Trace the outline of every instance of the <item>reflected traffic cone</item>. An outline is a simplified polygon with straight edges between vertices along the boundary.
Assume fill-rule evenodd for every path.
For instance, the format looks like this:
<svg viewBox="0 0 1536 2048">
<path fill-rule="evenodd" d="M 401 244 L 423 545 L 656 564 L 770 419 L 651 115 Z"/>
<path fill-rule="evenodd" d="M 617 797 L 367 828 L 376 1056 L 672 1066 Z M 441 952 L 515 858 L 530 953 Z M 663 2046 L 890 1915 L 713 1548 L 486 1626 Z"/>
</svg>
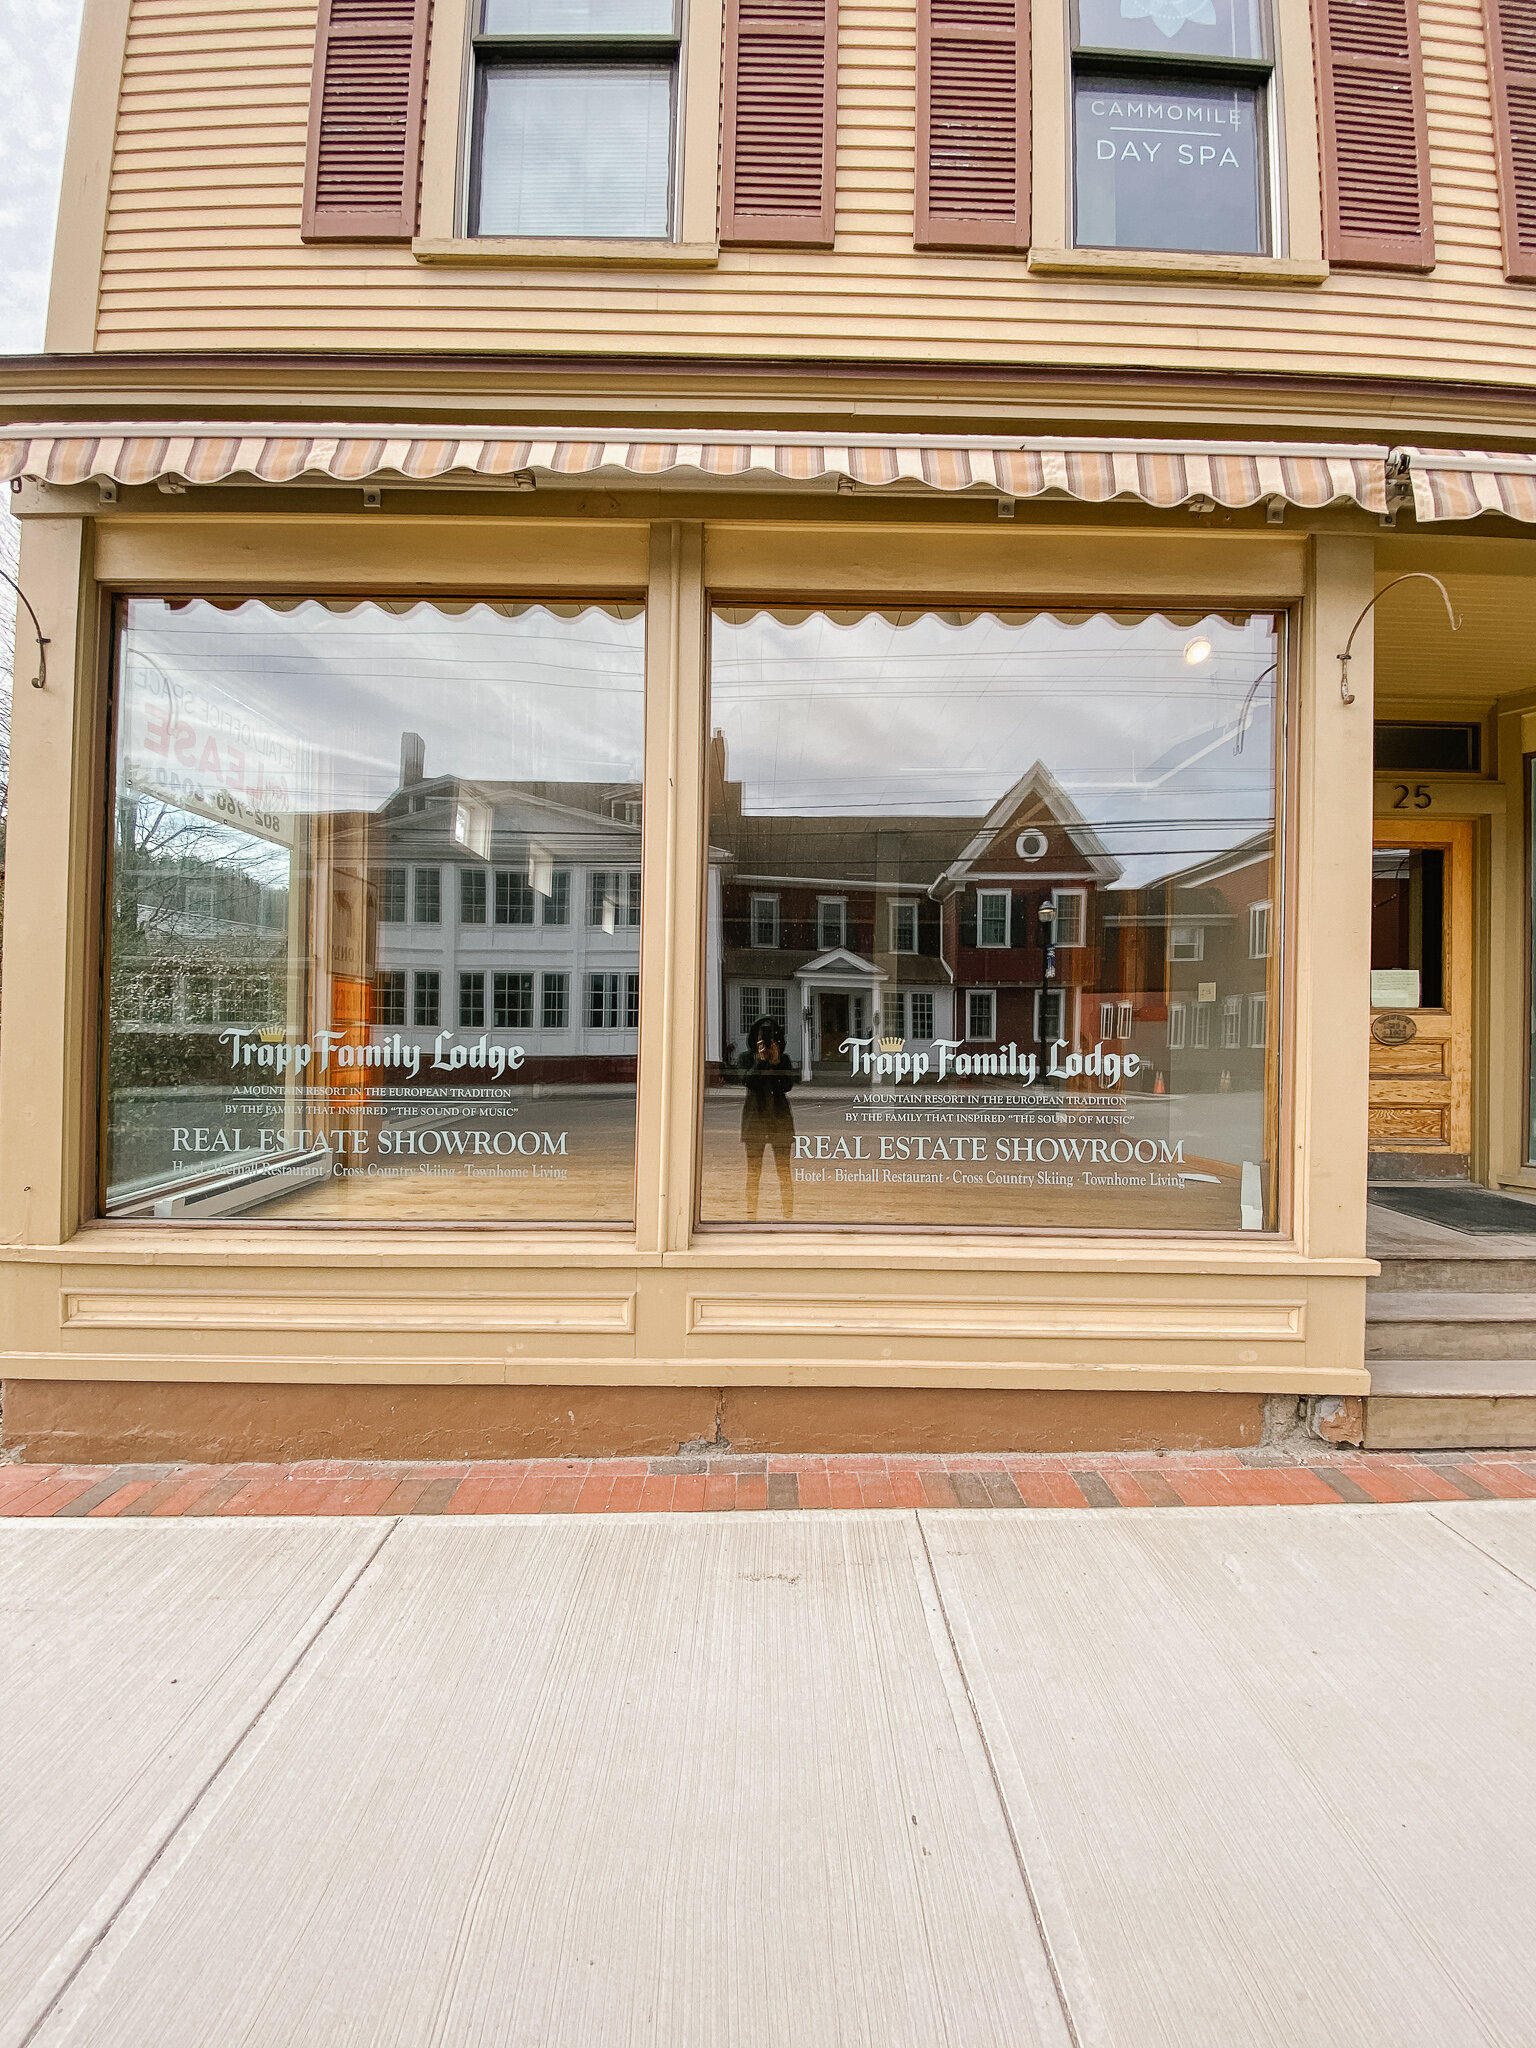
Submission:
<svg viewBox="0 0 1536 2048">
<path fill-rule="evenodd" d="M 1153 1090 L 1153 1095 L 1162 1095 L 1166 1093 L 1164 1077 L 1162 1070 L 1157 1070 Z"/>
</svg>

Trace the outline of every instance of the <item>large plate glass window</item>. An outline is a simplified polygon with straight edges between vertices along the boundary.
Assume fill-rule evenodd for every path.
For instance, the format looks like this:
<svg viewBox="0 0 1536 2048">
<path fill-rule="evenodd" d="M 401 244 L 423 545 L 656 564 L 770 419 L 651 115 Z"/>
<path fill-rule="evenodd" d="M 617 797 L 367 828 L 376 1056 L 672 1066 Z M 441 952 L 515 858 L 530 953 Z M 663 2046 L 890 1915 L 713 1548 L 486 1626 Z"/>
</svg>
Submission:
<svg viewBox="0 0 1536 2048">
<path fill-rule="evenodd" d="M 129 1218 L 388 1221 L 623 1222 L 632 1216 L 638 1010 L 643 618 L 637 605 L 141 600 L 125 605 L 116 668 L 102 1174 L 105 1214 Z"/>
<path fill-rule="evenodd" d="M 712 996 L 706 1022 L 701 1221 L 716 1223 L 1256 1231 L 1275 1227 L 1280 943 L 1276 847 L 1282 619 L 1265 613 L 815 612 L 722 607 L 713 624 L 708 950 Z M 769 893 L 779 902 L 776 946 L 764 947 L 751 904 Z"/>
<path fill-rule="evenodd" d="M 1270 105 L 1273 69 L 1266 0 L 1074 0 L 1073 96 L 1076 239 L 1078 246 L 1144 251 L 1266 253 L 1271 249 Z"/>
<path fill-rule="evenodd" d="M 477 236 L 667 239 L 671 231 L 679 46 L 675 0 L 483 0 L 475 42 L 475 131 L 472 151 L 469 232 Z"/>
</svg>

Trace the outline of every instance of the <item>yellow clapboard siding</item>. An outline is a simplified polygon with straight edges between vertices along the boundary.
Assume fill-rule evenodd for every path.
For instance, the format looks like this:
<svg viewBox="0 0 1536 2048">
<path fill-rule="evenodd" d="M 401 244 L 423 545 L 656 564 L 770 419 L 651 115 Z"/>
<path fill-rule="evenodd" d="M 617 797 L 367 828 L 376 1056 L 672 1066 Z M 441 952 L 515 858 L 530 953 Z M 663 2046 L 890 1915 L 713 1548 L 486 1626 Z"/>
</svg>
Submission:
<svg viewBox="0 0 1536 2048">
<path fill-rule="evenodd" d="M 422 268 L 404 248 L 303 247 L 298 232 L 315 9 L 246 0 L 135 0 L 104 254 L 99 334 L 103 347 L 506 347 L 509 330 L 538 350 L 690 351 L 735 357 L 759 353 L 1024 362 L 1209 367 L 1214 356 L 1234 372 L 1445 374 L 1514 378 L 1536 375 L 1536 296 L 1505 281 L 1482 19 L 1478 0 L 1421 0 L 1438 264 L 1431 279 L 1340 273 L 1315 292 L 1031 277 L 1018 257 L 931 257 L 912 250 L 916 16 L 911 5 L 841 7 L 836 252 L 727 252 L 714 272 L 608 273 Z"/>
</svg>

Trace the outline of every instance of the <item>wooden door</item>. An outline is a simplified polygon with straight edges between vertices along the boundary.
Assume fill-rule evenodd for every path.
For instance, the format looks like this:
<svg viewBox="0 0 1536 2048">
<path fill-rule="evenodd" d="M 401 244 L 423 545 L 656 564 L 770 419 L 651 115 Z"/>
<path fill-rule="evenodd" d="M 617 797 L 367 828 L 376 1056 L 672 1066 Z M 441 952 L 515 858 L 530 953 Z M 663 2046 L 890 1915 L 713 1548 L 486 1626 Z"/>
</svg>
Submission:
<svg viewBox="0 0 1536 2048">
<path fill-rule="evenodd" d="M 1373 868 L 1372 993 L 1368 1129 L 1372 1154 L 1422 1155 L 1426 1173 L 1455 1171 L 1471 1154 L 1471 1123 L 1473 895 L 1474 827 L 1470 821 L 1377 819 Z M 1402 1158 L 1398 1167 L 1411 1169 L 1411 1158 Z"/>
<path fill-rule="evenodd" d="M 840 1058 L 840 1048 L 849 1035 L 849 997 L 845 994 L 822 992 L 819 997 L 820 1025 L 820 1060 L 832 1061 Z"/>
</svg>

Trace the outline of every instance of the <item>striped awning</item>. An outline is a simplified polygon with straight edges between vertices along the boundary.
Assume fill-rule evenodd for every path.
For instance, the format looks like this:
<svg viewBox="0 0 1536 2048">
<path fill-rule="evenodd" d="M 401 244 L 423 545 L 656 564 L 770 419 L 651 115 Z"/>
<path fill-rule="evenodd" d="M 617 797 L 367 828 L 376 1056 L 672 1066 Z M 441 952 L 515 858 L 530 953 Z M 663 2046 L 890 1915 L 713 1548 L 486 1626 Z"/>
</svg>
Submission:
<svg viewBox="0 0 1536 2048">
<path fill-rule="evenodd" d="M 1536 523 L 1536 455 L 1504 454 L 1460 450 L 1403 448 L 1393 451 L 1388 467 L 1395 490 L 1410 485 L 1416 518 L 1422 522 L 1441 522 L 1474 518 L 1483 513 L 1500 513 L 1525 523 Z"/>
<path fill-rule="evenodd" d="M 757 437 L 720 435 L 692 441 L 614 436 L 600 440 L 578 430 L 400 431 L 371 434 L 354 426 L 326 428 L 267 426 L 236 434 L 215 425 L 192 423 L 151 430 L 119 424 L 42 427 L 0 442 L 0 475 L 68 486 L 96 481 L 120 484 L 331 481 L 336 483 L 482 481 L 527 489 L 565 478 L 678 484 L 798 485 L 834 490 L 928 489 L 951 493 L 972 490 L 1025 500 L 1053 494 L 1094 504 L 1124 498 L 1163 508 L 1209 503 L 1235 509 L 1271 500 L 1312 510 L 1339 504 L 1386 512 L 1386 448 L 1135 441 L 960 439 L 894 436 L 833 442 L 810 436 Z"/>
</svg>

